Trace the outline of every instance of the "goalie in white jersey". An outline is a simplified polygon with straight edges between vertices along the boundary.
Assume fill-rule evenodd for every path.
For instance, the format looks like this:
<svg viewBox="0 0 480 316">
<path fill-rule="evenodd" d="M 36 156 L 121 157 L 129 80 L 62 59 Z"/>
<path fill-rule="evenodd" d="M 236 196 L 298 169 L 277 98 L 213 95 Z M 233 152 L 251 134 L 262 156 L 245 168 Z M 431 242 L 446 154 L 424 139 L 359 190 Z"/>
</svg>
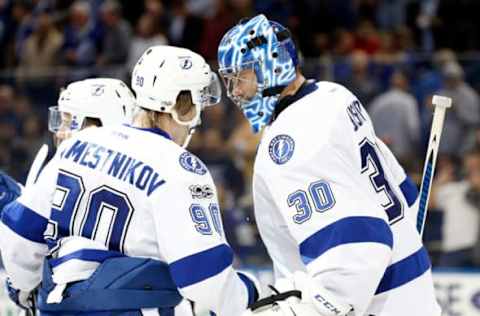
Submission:
<svg viewBox="0 0 480 316">
<path fill-rule="evenodd" d="M 212 311 L 220 315 L 238 315 L 259 296 L 252 280 L 244 274 L 238 273 L 232 268 L 233 254 L 224 237 L 215 187 L 207 169 L 201 161 L 179 145 L 186 146 L 193 130 L 199 123 L 201 110 L 220 101 L 220 83 L 202 57 L 186 49 L 166 46 L 156 46 L 147 50 L 139 60 L 132 75 L 132 85 L 137 95 L 137 103 L 140 107 L 132 126 L 113 126 L 83 130 L 61 144 L 55 156 L 42 172 L 34 188 L 23 193 L 16 204 L 5 210 L 0 228 L 4 237 L 1 247 L 6 268 L 16 287 L 28 292 L 42 280 L 38 305 L 41 315 L 159 315 L 192 315 L 193 311 Z M 188 309 L 173 310 L 184 298 L 188 300 Z"/>
<path fill-rule="evenodd" d="M 302 293 L 302 300 L 289 299 L 276 295 L 273 300 L 278 300 L 281 312 L 276 309 L 252 307 L 253 313 L 261 315 L 319 315 L 323 316 L 356 315 L 392 316 L 403 315 L 440 315 L 440 308 L 435 299 L 429 258 L 409 214 L 416 200 L 417 190 L 389 150 L 376 136 L 370 118 L 356 97 L 343 86 L 329 82 L 307 82 L 298 69 L 297 54 L 288 30 L 262 15 L 242 21 L 226 33 L 220 44 L 218 54 L 220 70 L 229 96 L 241 109 L 256 133 L 265 127 L 255 162 L 253 186 L 255 216 L 262 238 L 273 261 L 276 276 L 289 278 Z M 285 283 L 281 281 L 280 289 L 285 290 Z M 262 304 L 272 303 L 271 298 Z"/>
</svg>

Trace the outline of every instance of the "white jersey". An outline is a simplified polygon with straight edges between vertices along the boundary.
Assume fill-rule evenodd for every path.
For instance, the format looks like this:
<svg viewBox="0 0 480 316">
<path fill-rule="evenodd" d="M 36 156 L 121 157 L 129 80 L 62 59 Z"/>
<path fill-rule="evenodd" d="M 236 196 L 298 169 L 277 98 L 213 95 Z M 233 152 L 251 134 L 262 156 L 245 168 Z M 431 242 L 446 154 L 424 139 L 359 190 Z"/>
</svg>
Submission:
<svg viewBox="0 0 480 316">
<path fill-rule="evenodd" d="M 195 156 L 174 143 L 165 132 L 158 129 L 142 129 L 124 126 L 85 129 L 63 143 L 52 160 L 44 169 L 35 185 L 26 189 L 18 201 L 22 206 L 18 216 L 29 219 L 29 227 L 22 227 L 14 220 L 0 225 L 2 237 L 1 248 L 5 267 L 15 286 L 21 289 L 30 290 L 38 284 L 41 278 L 42 261 L 48 250 L 45 240 L 55 240 L 67 236 L 83 236 L 106 245 L 109 250 L 120 252 L 128 256 L 152 258 L 168 263 L 174 281 L 183 297 L 193 301 L 200 310 L 210 310 L 220 315 L 240 315 L 252 298 L 252 284 L 232 268 L 233 252 L 225 240 L 215 186 L 205 165 Z"/>
<path fill-rule="evenodd" d="M 355 96 L 342 86 L 328 82 L 308 83 L 300 89 L 294 102 L 284 109 L 266 130 L 259 147 L 254 169 L 254 202 L 256 219 L 263 240 L 273 261 L 276 276 L 287 276 L 298 270 L 309 272 L 319 285 L 332 292 L 339 300 L 354 307 L 355 315 L 393 316 L 408 315 L 440 315 L 440 308 L 435 299 L 429 259 L 409 212 L 416 198 L 416 189 L 386 146 L 377 139 L 370 118 Z"/>
</svg>

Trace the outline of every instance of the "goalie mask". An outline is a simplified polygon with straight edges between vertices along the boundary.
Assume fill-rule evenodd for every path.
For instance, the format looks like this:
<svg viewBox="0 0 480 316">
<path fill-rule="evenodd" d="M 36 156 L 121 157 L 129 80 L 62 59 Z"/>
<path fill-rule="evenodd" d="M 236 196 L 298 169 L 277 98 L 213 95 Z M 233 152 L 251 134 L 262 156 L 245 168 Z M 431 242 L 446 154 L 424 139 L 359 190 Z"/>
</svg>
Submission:
<svg viewBox="0 0 480 316">
<path fill-rule="evenodd" d="M 218 51 L 219 72 L 225 84 L 228 96 L 236 105 L 240 107 L 255 133 L 259 131 L 269 123 L 280 94 L 296 77 L 296 67 L 298 63 L 298 59 L 294 44 L 288 30 L 277 22 L 270 21 L 263 15 L 257 15 L 251 19 L 241 22 L 226 33 L 220 43 Z M 238 93 L 242 90 L 248 93 Z"/>
<path fill-rule="evenodd" d="M 182 147 L 186 147 L 195 129 L 201 123 L 200 116 L 203 108 L 219 103 L 221 96 L 221 88 L 217 75 L 211 71 L 209 66 L 201 56 L 187 49 L 161 45 L 149 48 L 138 61 L 132 73 L 132 87 L 136 94 L 137 103 L 141 108 L 170 114 L 175 122 L 190 129 Z M 186 116 L 179 112 L 176 106 L 179 95 L 183 92 L 189 92 L 194 108 L 194 112 Z"/>
</svg>

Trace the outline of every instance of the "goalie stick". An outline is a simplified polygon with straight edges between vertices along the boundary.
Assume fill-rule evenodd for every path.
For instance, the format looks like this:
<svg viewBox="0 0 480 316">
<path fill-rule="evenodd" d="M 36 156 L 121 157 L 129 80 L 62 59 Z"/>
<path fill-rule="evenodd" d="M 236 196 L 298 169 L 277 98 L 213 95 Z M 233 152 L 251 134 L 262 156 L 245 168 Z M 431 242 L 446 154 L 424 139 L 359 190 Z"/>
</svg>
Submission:
<svg viewBox="0 0 480 316">
<path fill-rule="evenodd" d="M 443 127 L 445 117 L 446 109 L 451 107 L 452 99 L 444 96 L 434 95 L 432 101 L 434 108 L 433 117 L 429 141 L 424 167 L 420 191 L 419 203 L 419 207 L 417 215 L 417 230 L 422 237 L 423 233 L 425 223 L 429 197 L 438 153 L 439 145 Z"/>
</svg>

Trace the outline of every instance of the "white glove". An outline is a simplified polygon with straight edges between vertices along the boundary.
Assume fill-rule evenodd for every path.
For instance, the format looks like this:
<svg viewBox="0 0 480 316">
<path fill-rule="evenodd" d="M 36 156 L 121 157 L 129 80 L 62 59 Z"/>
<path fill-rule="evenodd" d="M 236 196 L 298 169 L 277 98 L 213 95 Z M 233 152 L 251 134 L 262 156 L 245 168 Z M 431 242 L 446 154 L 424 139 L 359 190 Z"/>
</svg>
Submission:
<svg viewBox="0 0 480 316">
<path fill-rule="evenodd" d="M 354 316 L 353 310 L 352 306 L 340 302 L 327 290 L 316 284 L 314 280 L 304 272 L 297 271 L 291 279 L 281 279 L 277 281 L 275 287 L 271 287 L 278 293 L 263 299 L 252 305 L 242 316 L 251 316 L 255 315 L 268 316 Z"/>
</svg>

